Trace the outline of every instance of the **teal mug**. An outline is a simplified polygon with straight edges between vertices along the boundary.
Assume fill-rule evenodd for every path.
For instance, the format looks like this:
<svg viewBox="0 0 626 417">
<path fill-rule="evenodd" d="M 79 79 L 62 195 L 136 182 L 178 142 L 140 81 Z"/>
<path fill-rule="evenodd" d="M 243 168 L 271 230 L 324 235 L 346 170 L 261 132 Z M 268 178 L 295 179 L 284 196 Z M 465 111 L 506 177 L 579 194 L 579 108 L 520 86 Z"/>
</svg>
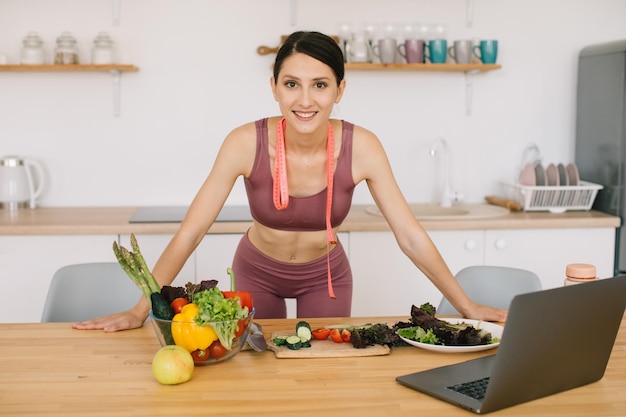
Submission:
<svg viewBox="0 0 626 417">
<path fill-rule="evenodd" d="M 473 51 L 474 55 L 480 59 L 483 64 L 495 64 L 497 59 L 498 49 L 498 40 L 481 40 L 479 45 L 473 46 Z"/>
<path fill-rule="evenodd" d="M 435 39 L 428 42 L 428 46 L 426 52 L 426 57 L 431 63 L 436 64 L 445 63 L 447 56 L 448 52 L 447 41 L 444 39 Z"/>
</svg>

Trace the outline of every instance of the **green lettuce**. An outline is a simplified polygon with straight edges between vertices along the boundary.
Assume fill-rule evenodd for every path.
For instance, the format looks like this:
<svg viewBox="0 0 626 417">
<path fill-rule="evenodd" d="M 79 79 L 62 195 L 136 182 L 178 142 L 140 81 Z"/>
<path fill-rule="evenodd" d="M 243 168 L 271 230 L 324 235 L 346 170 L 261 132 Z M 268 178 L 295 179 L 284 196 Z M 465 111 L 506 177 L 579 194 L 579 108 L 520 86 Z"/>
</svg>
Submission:
<svg viewBox="0 0 626 417">
<path fill-rule="evenodd" d="M 413 327 L 410 327 L 398 329 L 397 333 L 401 336 L 406 338 L 412 340 L 422 343 L 431 344 L 439 344 L 439 340 L 437 336 L 433 332 L 431 329 L 425 331 L 422 327 L 417 326 Z"/>
<path fill-rule="evenodd" d="M 238 321 L 246 318 L 248 314 L 247 307 L 241 307 L 235 299 L 225 298 L 222 293 L 218 288 L 213 288 L 201 291 L 195 294 L 193 302 L 198 305 L 199 311 L 195 319 L 196 323 L 200 325 L 209 325 L 214 328 L 222 345 L 229 351 L 232 347 L 232 342 L 238 327 Z"/>
</svg>

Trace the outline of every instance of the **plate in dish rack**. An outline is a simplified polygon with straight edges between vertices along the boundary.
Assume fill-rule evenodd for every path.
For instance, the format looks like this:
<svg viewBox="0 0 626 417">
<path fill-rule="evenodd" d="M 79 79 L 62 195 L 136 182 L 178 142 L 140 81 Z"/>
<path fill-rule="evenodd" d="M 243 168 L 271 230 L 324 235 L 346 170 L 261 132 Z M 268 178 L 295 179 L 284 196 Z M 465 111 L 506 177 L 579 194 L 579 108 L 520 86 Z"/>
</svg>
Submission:
<svg viewBox="0 0 626 417">
<path fill-rule="evenodd" d="M 474 352 L 492 349 L 498 347 L 500 343 L 499 341 L 494 343 L 484 345 L 464 346 L 444 346 L 418 342 L 398 335 L 402 340 L 411 345 L 417 347 L 427 350 L 446 353 L 455 353 Z M 458 324 L 462 323 L 469 324 L 475 327 L 475 328 L 485 330 L 491 333 L 492 337 L 500 339 L 502 336 L 503 330 L 503 326 L 493 323 L 484 321 L 459 318 L 446 318 L 445 321 L 454 324 Z"/>
</svg>

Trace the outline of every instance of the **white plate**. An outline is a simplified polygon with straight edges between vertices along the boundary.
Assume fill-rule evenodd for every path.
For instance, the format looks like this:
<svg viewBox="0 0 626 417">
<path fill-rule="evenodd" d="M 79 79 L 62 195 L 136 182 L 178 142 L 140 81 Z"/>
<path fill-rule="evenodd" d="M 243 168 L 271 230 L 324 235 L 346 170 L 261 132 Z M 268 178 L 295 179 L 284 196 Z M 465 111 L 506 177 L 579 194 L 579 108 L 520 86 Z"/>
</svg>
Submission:
<svg viewBox="0 0 626 417">
<path fill-rule="evenodd" d="M 485 345 L 465 346 L 446 346 L 423 343 L 408 339 L 398 335 L 402 340 L 411 345 L 417 347 L 427 350 L 446 353 L 457 353 L 481 351 L 495 348 L 495 347 L 499 346 L 500 342 Z M 470 324 L 476 328 L 485 330 L 491 333 L 492 337 L 497 338 L 501 338 L 503 331 L 503 326 L 493 323 L 484 321 L 459 318 L 446 318 L 445 321 L 455 324 L 462 323 Z"/>
</svg>

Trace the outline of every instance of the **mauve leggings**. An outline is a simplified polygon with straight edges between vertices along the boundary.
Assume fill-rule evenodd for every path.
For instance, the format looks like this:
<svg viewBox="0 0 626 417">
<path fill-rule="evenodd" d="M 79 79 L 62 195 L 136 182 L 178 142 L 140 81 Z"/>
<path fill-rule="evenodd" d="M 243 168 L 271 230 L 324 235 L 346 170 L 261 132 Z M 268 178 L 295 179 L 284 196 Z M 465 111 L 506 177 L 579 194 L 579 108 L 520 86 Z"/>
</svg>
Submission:
<svg viewBox="0 0 626 417">
<path fill-rule="evenodd" d="M 236 277 L 237 290 L 251 292 L 256 311 L 255 318 L 286 318 L 285 298 L 295 298 L 297 302 L 297 316 L 302 318 L 323 317 L 349 317 L 351 310 L 352 288 L 352 275 L 348 259 L 340 241 L 330 253 L 331 275 L 336 299 L 329 298 L 327 282 L 327 256 L 307 263 L 294 264 L 276 261 L 261 252 L 251 244 L 246 233 L 241 240 L 235 253 L 232 267 Z"/>
</svg>

